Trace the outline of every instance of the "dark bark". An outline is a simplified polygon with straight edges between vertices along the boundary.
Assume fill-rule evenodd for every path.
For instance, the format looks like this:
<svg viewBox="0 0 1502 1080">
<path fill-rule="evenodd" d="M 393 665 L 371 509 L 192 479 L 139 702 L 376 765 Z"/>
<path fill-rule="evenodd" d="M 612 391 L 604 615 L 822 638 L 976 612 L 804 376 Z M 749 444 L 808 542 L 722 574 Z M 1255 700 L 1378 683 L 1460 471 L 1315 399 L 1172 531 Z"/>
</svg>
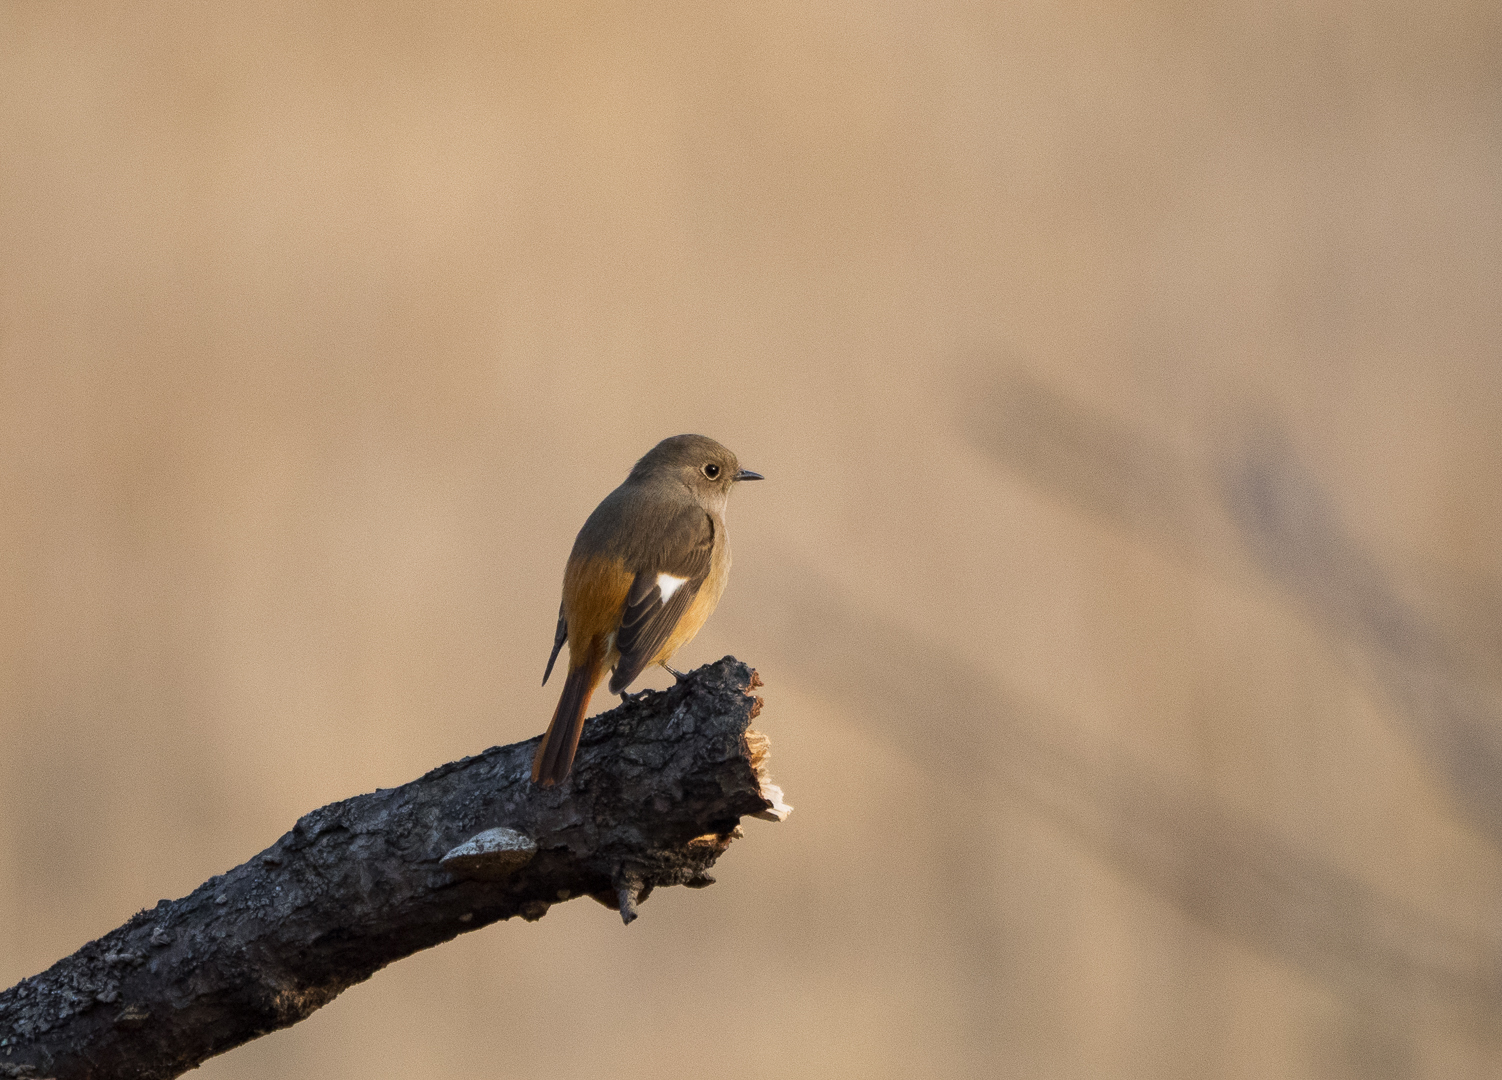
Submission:
<svg viewBox="0 0 1502 1080">
<path fill-rule="evenodd" d="M 664 692 L 647 692 L 587 723 L 571 779 L 554 788 L 538 788 L 528 780 L 537 738 L 441 766 L 409 784 L 338 802 L 309 813 L 265 852 L 176 901 L 166 901 L 0 995 L 0 1077 L 172 1078 L 220 1052 L 297 1021 L 394 960 L 505 918 L 539 919 L 553 903 L 588 895 L 634 919 L 636 906 L 657 886 L 711 884 L 706 870 L 732 841 L 742 815 L 783 816 L 780 793 L 764 781 L 765 740 L 748 726 L 762 703 L 749 692 L 761 683 L 747 666 L 727 656 Z"/>
</svg>

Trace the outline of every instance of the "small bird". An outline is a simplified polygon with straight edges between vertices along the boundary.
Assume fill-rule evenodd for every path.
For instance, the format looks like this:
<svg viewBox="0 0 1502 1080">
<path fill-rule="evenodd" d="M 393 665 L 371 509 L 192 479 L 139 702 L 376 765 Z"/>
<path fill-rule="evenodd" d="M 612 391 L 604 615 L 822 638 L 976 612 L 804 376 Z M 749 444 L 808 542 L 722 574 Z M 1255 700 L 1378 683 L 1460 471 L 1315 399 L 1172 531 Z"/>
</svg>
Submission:
<svg viewBox="0 0 1502 1080">
<path fill-rule="evenodd" d="M 569 776 L 591 696 L 607 669 L 614 668 L 608 689 L 621 695 L 649 664 L 658 663 L 680 680 L 685 676 L 666 665 L 676 650 L 693 638 L 713 611 L 725 587 L 731 560 L 725 521 L 727 499 L 736 482 L 764 479 L 761 474 L 741 468 L 733 452 L 708 437 L 688 434 L 664 439 L 636 463 L 626 480 L 597 506 L 578 534 L 566 566 L 555 642 L 542 680 L 545 685 L 564 642 L 569 644 L 569 669 L 560 699 L 534 760 L 532 781 L 548 787 Z"/>
</svg>

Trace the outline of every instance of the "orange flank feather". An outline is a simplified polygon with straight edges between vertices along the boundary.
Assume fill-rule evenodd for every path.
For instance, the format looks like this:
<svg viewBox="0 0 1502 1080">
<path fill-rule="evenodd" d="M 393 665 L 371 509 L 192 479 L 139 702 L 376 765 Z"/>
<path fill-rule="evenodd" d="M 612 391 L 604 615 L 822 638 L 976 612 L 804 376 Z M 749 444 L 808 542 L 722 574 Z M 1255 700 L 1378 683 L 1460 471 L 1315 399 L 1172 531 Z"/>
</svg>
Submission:
<svg viewBox="0 0 1502 1080">
<path fill-rule="evenodd" d="M 563 589 L 563 605 L 569 631 L 569 644 L 571 656 L 596 638 L 604 638 L 613 634 L 617 626 L 634 578 L 621 559 L 592 557 L 571 561 L 566 568 Z"/>
</svg>

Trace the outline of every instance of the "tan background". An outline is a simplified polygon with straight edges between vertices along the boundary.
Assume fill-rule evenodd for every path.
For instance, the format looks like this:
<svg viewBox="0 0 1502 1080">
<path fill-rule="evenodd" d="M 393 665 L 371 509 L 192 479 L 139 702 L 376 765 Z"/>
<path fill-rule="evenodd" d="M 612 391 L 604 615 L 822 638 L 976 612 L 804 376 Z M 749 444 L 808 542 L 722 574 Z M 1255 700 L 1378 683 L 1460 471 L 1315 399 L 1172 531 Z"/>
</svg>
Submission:
<svg viewBox="0 0 1502 1080">
<path fill-rule="evenodd" d="M 660 436 L 702 430 L 771 478 L 734 497 L 735 572 L 720 611 L 680 659 L 694 665 L 733 651 L 763 672 L 774 770 L 798 811 L 781 827 L 752 823 L 708 892 L 654 895 L 634 927 L 587 901 L 560 906 L 538 925 L 500 924 L 394 966 L 300 1025 L 207 1064 L 204 1077 L 1067 1077 L 1470 1078 L 1502 1074 L 1502 5 L 1483 3 L 997 4 L 88 4 L 3 0 L 0 25 L 0 984 L 31 974 L 160 897 L 178 896 L 272 842 L 304 810 L 542 730 L 557 688 L 540 689 L 567 546 L 590 508 Z"/>
</svg>

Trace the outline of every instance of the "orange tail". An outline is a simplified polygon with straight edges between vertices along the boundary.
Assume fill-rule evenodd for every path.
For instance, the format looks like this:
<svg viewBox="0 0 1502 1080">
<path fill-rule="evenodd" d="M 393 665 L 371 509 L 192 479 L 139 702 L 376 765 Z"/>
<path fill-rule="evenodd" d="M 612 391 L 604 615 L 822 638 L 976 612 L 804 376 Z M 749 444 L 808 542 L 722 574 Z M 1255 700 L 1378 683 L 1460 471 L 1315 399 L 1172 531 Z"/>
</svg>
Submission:
<svg viewBox="0 0 1502 1080">
<path fill-rule="evenodd" d="M 571 665 L 555 712 L 534 759 L 532 781 L 547 787 L 561 782 L 569 775 L 592 694 L 603 674 L 603 665 L 599 655 L 589 655 L 578 668 Z"/>
</svg>

